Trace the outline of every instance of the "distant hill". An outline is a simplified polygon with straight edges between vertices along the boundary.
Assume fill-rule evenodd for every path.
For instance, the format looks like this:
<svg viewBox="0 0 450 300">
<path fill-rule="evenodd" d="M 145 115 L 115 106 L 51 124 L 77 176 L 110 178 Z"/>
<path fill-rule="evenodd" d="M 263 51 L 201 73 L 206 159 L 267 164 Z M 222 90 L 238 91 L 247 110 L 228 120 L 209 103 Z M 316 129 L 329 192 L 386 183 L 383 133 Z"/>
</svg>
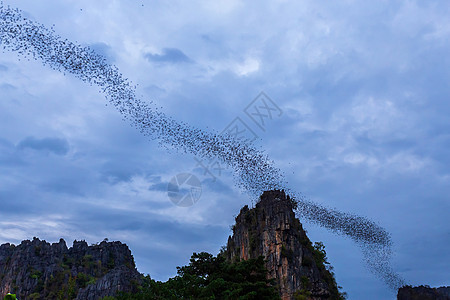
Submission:
<svg viewBox="0 0 450 300">
<path fill-rule="evenodd" d="M 450 300 L 450 287 L 446 287 L 432 288 L 428 286 L 420 286 L 416 287 L 406 286 L 399 289 L 397 297 L 398 300 Z"/>
</svg>

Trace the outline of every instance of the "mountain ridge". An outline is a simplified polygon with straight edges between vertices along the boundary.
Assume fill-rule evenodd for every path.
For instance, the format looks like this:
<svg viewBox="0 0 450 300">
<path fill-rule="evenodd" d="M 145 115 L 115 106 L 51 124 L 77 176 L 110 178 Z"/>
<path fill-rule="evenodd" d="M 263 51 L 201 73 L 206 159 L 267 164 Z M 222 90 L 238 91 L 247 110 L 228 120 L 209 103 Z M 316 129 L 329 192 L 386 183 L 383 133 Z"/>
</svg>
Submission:
<svg viewBox="0 0 450 300">
<path fill-rule="evenodd" d="M 91 300 L 106 296 L 114 296 L 118 290 L 131 291 L 135 290 L 133 283 L 137 286 L 141 279 L 135 265 L 134 259 L 127 245 L 117 241 L 109 243 L 105 240 L 100 243 L 89 246 L 84 240 L 79 241 L 75 240 L 72 247 L 68 248 L 64 240 L 60 239 L 58 243 L 49 243 L 36 237 L 31 240 L 24 240 L 17 246 L 7 243 L 0 246 L 0 294 L 4 295 L 10 292 L 16 294 L 19 299 L 80 299 Z"/>
</svg>

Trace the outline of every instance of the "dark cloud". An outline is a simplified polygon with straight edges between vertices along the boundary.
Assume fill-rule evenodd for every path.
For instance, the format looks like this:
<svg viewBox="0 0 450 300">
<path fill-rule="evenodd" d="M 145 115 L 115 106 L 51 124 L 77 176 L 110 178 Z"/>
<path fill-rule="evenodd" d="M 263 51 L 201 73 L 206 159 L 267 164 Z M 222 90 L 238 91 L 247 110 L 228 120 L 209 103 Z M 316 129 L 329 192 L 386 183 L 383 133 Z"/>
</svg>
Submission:
<svg viewBox="0 0 450 300">
<path fill-rule="evenodd" d="M 31 150 L 50 152 L 59 155 L 66 155 L 69 150 L 69 145 L 67 140 L 59 138 L 47 138 L 37 139 L 33 137 L 28 137 L 18 143 L 17 148 L 20 149 L 33 149 Z"/>
<path fill-rule="evenodd" d="M 145 54 L 145 58 L 152 62 L 163 63 L 189 63 L 193 61 L 180 50 L 175 48 L 165 48 L 162 50 L 162 54 L 155 54 L 149 53 Z"/>
</svg>

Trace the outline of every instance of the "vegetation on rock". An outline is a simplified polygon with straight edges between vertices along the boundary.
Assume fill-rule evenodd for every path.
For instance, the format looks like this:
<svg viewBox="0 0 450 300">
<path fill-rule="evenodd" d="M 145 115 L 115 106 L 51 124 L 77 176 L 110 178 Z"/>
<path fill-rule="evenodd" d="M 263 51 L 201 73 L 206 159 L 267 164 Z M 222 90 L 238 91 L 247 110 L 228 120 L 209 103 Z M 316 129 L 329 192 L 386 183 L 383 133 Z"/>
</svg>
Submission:
<svg viewBox="0 0 450 300">
<path fill-rule="evenodd" d="M 280 299 L 278 292 L 272 280 L 267 279 L 267 273 L 263 257 L 230 263 L 224 256 L 220 254 L 216 257 L 206 252 L 192 254 L 189 265 L 181 267 L 177 267 L 178 275 L 165 282 L 156 281 L 147 276 L 144 280 L 138 293 L 120 293 L 118 296 L 105 298 L 102 300 L 110 300 L 114 299 L 121 300 L 145 300 L 168 299 L 244 299 L 250 300 L 253 299 L 271 300 L 269 299 Z"/>
</svg>

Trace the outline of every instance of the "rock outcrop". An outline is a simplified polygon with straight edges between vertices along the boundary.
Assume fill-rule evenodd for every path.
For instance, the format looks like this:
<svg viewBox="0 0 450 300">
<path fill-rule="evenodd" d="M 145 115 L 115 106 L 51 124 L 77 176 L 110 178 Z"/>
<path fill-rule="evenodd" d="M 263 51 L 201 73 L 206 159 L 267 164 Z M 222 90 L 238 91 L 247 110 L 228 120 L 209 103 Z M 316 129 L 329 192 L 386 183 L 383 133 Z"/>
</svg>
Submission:
<svg viewBox="0 0 450 300">
<path fill-rule="evenodd" d="M 104 241 L 99 244 L 89 246 L 85 241 L 74 241 L 72 248 L 67 248 L 66 243 L 63 239 L 53 244 L 35 238 L 31 241 L 25 240 L 18 247 L 8 243 L 0 246 L 0 296 L 2 297 L 9 292 L 17 294 L 18 299 L 75 299 L 92 300 L 107 296 L 112 296 L 118 291 L 131 291 L 140 283 L 141 275 L 136 269 L 133 257 L 127 245 L 117 242 L 110 242 Z"/>
<path fill-rule="evenodd" d="M 264 192 L 254 209 L 249 209 L 247 205 L 241 209 L 240 213 L 236 218 L 236 223 L 233 228 L 233 235 L 229 237 L 227 247 L 227 255 L 229 260 L 245 260 L 261 256 L 265 257 L 269 278 L 274 279 L 279 288 L 280 295 L 283 300 L 292 299 L 297 295 L 301 299 L 337 299 L 341 298 L 332 273 L 325 267 L 326 261 L 326 256 L 321 244 L 313 246 L 295 215 L 293 211 L 295 204 L 283 191 L 269 191 Z"/>
<path fill-rule="evenodd" d="M 406 286 L 399 289 L 397 296 L 397 300 L 450 300 L 450 287 L 446 287 L 432 288 L 428 286 L 420 286 L 416 287 Z"/>
</svg>

